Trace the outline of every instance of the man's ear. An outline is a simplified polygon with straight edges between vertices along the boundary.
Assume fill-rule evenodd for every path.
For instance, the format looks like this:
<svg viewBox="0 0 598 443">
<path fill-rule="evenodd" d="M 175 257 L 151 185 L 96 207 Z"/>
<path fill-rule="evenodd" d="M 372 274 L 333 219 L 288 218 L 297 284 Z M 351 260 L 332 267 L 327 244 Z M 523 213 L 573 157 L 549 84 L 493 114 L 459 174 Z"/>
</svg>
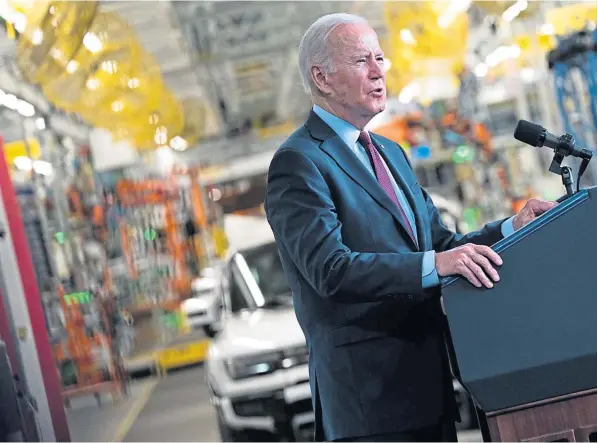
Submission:
<svg viewBox="0 0 598 443">
<path fill-rule="evenodd" d="M 317 66 L 312 66 L 310 73 L 311 73 L 312 80 L 317 88 L 319 89 L 322 94 L 327 95 L 331 93 L 331 89 L 328 83 L 328 78 L 326 73 L 321 67 Z"/>
</svg>

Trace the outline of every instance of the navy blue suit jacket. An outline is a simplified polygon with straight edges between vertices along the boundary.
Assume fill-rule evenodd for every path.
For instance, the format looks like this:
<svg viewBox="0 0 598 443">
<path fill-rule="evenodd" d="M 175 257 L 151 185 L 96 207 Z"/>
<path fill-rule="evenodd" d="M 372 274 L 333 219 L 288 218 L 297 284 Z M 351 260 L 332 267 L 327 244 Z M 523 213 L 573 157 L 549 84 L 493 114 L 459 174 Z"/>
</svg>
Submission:
<svg viewBox="0 0 598 443">
<path fill-rule="evenodd" d="M 305 125 L 292 134 L 275 154 L 269 168 L 265 207 L 268 220 L 273 230 L 287 278 L 293 294 L 296 315 L 307 339 L 311 388 L 316 419 L 316 440 L 346 438 L 404 431 L 434 424 L 444 415 L 452 416 L 456 411 L 450 371 L 443 338 L 444 322 L 437 288 L 425 290 L 422 286 L 422 259 L 425 250 L 444 251 L 466 243 L 491 245 L 502 238 L 499 221 L 488 225 L 480 231 L 466 235 L 457 235 L 446 228 L 426 191 L 421 188 L 403 150 L 394 142 L 372 133 L 372 139 L 407 198 L 415 213 L 419 246 L 409 237 L 395 203 L 387 196 L 374 177 L 333 130 L 312 111 Z"/>
</svg>

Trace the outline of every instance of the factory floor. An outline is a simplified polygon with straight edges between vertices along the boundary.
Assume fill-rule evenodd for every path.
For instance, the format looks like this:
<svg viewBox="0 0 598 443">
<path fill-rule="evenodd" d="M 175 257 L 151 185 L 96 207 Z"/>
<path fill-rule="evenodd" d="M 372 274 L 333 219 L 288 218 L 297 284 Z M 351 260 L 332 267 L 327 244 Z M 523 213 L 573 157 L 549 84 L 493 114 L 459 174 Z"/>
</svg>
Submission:
<svg viewBox="0 0 598 443">
<path fill-rule="evenodd" d="M 204 370 L 201 365 L 169 372 L 164 378 L 151 378 L 139 379 L 132 382 L 130 397 L 114 404 L 109 396 L 103 399 L 102 407 L 98 405 L 93 397 L 73 400 L 67 412 L 72 441 L 101 442 L 135 442 L 220 441 L 215 415 L 209 400 L 209 394 L 204 381 Z M 459 433 L 459 441 L 483 441 L 478 431 L 467 431 Z"/>
</svg>

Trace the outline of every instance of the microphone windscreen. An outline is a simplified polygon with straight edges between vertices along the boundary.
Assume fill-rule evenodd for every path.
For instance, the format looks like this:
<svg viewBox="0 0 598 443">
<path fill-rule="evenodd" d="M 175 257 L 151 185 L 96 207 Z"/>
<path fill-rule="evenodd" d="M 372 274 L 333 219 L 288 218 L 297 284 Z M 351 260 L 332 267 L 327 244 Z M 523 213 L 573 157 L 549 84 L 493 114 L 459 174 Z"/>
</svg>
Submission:
<svg viewBox="0 0 598 443">
<path fill-rule="evenodd" d="M 514 138 L 522 142 L 532 146 L 537 147 L 541 146 L 541 139 L 545 131 L 543 127 L 525 120 L 520 120 L 518 123 L 514 133 Z"/>
</svg>

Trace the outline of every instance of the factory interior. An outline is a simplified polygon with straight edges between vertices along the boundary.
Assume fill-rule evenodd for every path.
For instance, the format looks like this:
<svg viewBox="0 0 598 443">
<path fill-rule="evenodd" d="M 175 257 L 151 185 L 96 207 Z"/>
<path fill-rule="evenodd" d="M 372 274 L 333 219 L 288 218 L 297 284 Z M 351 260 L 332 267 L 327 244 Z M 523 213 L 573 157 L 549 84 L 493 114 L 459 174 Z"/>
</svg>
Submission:
<svg viewBox="0 0 598 443">
<path fill-rule="evenodd" d="M 307 120 L 312 104 L 302 85 L 298 63 L 298 44 L 311 23 L 325 14 L 344 12 L 363 16 L 376 32 L 384 52 L 387 107 L 369 123 L 367 129 L 399 144 L 407 154 L 419 182 L 433 200 L 446 227 L 462 234 L 517 213 L 531 197 L 553 201 L 564 195 L 563 178 L 552 169 L 553 151 L 523 143 L 512 136 L 520 119 L 538 123 L 552 135 L 571 134 L 579 147 L 596 150 L 596 1 L 518 0 L 319 1 L 100 1 L 0 0 L 0 259 L 0 356 L 3 441 L 313 441 L 315 420 L 308 371 L 308 346 L 293 309 L 293 299 L 264 207 L 270 161 L 283 142 Z M 483 441 L 475 403 L 457 377 L 452 381 L 462 421 L 457 426 L 459 441 Z M 584 188 L 597 186 L 596 161 L 565 160 Z"/>
</svg>

